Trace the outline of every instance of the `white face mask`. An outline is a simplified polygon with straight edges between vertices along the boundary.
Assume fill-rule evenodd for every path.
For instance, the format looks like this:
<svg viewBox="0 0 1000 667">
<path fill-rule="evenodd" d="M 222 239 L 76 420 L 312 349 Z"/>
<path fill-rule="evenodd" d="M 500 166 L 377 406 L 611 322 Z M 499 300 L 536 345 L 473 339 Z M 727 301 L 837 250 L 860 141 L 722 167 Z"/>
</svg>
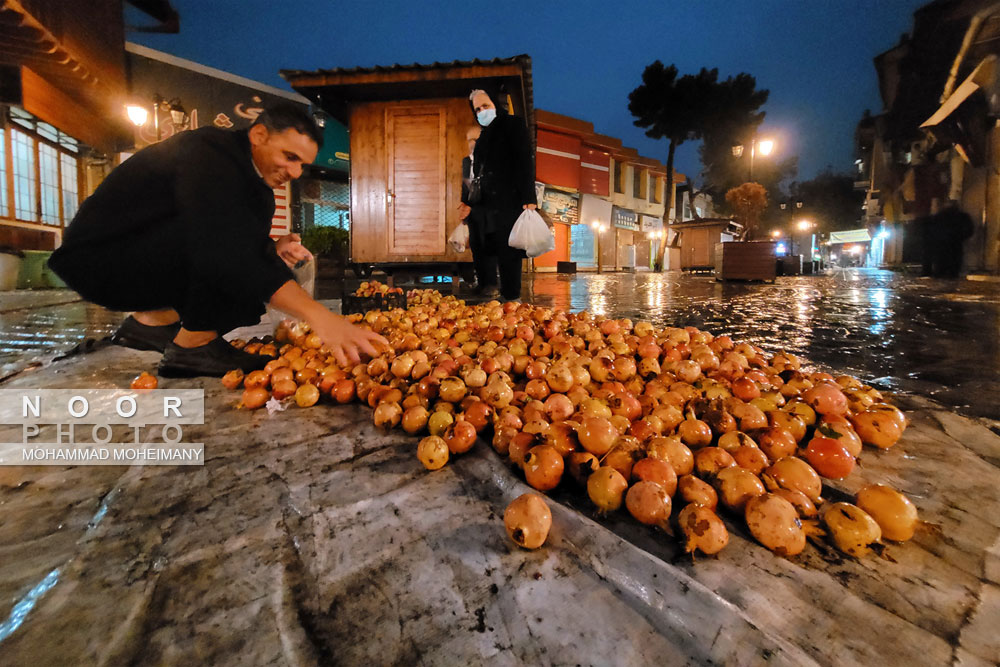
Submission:
<svg viewBox="0 0 1000 667">
<path fill-rule="evenodd" d="M 491 124 L 496 117 L 496 109 L 492 108 L 484 109 L 477 113 L 477 119 L 480 124 L 485 127 Z"/>
</svg>

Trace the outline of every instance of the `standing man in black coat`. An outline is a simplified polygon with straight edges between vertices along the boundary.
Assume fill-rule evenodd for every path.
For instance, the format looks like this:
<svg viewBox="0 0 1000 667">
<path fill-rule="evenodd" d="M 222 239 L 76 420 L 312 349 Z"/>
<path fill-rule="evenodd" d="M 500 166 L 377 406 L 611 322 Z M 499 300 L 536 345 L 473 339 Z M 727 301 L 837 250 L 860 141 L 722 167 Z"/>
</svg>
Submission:
<svg viewBox="0 0 1000 667">
<path fill-rule="evenodd" d="M 163 351 L 158 373 L 164 376 L 220 376 L 230 369 L 255 370 L 271 358 L 238 351 L 221 337 L 231 329 L 257 323 L 267 304 L 307 321 L 343 364 L 358 360 L 358 351 L 374 355 L 373 341 L 385 342 L 381 336 L 353 325 L 316 302 L 294 280 L 289 267 L 312 256 L 294 233 L 272 242 L 268 236 L 275 208 L 273 190 L 300 176 L 304 165 L 314 161 L 323 139 L 319 130 L 303 109 L 281 104 L 262 113 L 248 130 L 230 131 L 209 127 L 185 132 L 142 150 L 117 167 L 85 202 L 67 229 L 62 246 L 51 255 L 50 266 L 71 287 L 88 300 L 114 310 L 135 311 L 112 336 L 112 341 L 131 348 Z"/>
<path fill-rule="evenodd" d="M 509 247 L 508 240 L 511 231 L 522 210 L 536 208 L 534 159 L 529 135 L 524 121 L 507 113 L 503 106 L 498 107 L 493 96 L 483 90 L 474 90 L 470 95 L 470 107 L 483 129 L 475 147 L 473 161 L 482 181 L 482 201 L 472 206 L 472 214 L 480 216 L 484 237 L 483 250 L 495 257 L 499 269 L 500 291 L 504 299 L 514 302 L 520 298 L 521 286 L 521 261 L 526 256 L 523 250 Z"/>
</svg>

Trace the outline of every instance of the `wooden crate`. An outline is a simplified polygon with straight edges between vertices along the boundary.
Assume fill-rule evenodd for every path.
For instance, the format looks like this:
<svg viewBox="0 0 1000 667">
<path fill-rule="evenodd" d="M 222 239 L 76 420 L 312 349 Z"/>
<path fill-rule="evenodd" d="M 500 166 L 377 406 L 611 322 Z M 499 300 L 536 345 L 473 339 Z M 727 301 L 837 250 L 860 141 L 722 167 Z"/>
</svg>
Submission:
<svg viewBox="0 0 1000 667">
<path fill-rule="evenodd" d="M 723 242 L 715 245 L 715 275 L 717 280 L 749 280 L 774 281 L 776 277 L 776 243 L 771 241 L 753 241 L 749 242 Z"/>
<path fill-rule="evenodd" d="M 365 313 L 371 310 L 390 310 L 396 308 L 406 309 L 407 305 L 406 294 L 391 293 L 382 295 L 380 294 L 367 297 L 352 295 L 345 295 L 342 300 L 341 311 L 343 315 L 358 313 Z"/>
</svg>

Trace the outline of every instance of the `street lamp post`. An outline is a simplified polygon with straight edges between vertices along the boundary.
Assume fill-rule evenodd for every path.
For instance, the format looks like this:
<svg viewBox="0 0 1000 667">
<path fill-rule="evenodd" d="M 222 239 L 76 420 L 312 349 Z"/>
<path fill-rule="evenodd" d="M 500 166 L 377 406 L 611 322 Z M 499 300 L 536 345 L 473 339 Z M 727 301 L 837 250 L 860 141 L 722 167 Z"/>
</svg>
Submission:
<svg viewBox="0 0 1000 667">
<path fill-rule="evenodd" d="M 801 251 L 804 245 L 804 241 L 806 234 L 816 226 L 814 222 L 806 219 L 800 219 L 795 225 L 795 229 L 800 233 L 793 237 L 793 245 L 792 254 L 802 255 Z M 815 234 L 810 234 L 810 248 L 808 258 L 810 265 L 813 261 L 814 248 L 815 244 Z M 798 245 L 797 253 L 795 245 Z"/>
<path fill-rule="evenodd" d="M 160 141 L 162 136 L 159 118 L 160 111 L 169 112 L 171 123 L 175 131 L 186 129 L 190 123 L 190 119 L 179 98 L 167 100 L 155 93 L 153 100 L 152 109 L 152 115 L 156 140 Z M 144 106 L 133 104 L 128 104 L 125 109 L 129 119 L 137 127 L 144 126 L 150 114 Z"/>
<path fill-rule="evenodd" d="M 597 272 L 602 273 L 601 237 L 603 232 L 606 228 L 603 224 L 596 220 L 591 223 L 592 228 L 594 229 L 597 240 Z"/>
<path fill-rule="evenodd" d="M 749 181 L 753 183 L 753 168 L 755 155 L 759 151 L 761 155 L 766 156 L 772 152 L 774 147 L 774 141 L 770 139 L 764 139 L 757 141 L 756 133 L 751 139 L 751 144 L 749 156 Z M 742 156 L 744 149 L 743 144 L 737 144 L 732 147 L 732 154 L 738 158 Z"/>
</svg>

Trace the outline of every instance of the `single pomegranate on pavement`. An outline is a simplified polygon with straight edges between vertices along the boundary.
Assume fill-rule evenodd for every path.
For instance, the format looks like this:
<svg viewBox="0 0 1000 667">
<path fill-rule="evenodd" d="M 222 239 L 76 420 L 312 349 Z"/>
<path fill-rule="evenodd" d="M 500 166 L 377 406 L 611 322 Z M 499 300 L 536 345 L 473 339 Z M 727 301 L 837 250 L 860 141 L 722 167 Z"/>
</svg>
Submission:
<svg viewBox="0 0 1000 667">
<path fill-rule="evenodd" d="M 682 476 L 678 479 L 677 494 L 679 504 L 698 504 L 706 507 L 712 511 L 716 508 L 718 501 L 718 497 L 716 491 L 707 483 L 690 474 Z"/>
<path fill-rule="evenodd" d="M 856 505 L 871 516 L 881 528 L 882 536 L 889 540 L 901 542 L 912 538 L 918 522 L 918 515 L 917 510 L 913 503 L 903 494 L 889 486 L 881 484 L 876 484 L 865 487 L 858 492 L 856 499 Z"/>
<path fill-rule="evenodd" d="M 894 413 L 870 408 L 865 411 L 855 415 L 851 418 L 855 431 L 864 443 L 883 449 L 888 449 L 895 445 L 902 434 L 902 430 Z"/>
<path fill-rule="evenodd" d="M 756 475 L 742 468 L 734 466 L 721 469 L 715 479 L 715 488 L 722 503 L 727 508 L 736 512 L 743 512 L 749 500 L 765 495 L 766 491 L 764 485 Z"/>
<path fill-rule="evenodd" d="M 442 437 L 430 435 L 423 438 L 418 445 L 417 454 L 419 461 L 429 470 L 437 470 L 443 467 L 447 464 L 449 456 L 449 450 L 446 442 Z"/>
<path fill-rule="evenodd" d="M 847 399 L 839 386 L 833 381 L 824 381 L 805 391 L 803 398 L 816 412 L 822 415 L 841 415 L 847 412 Z"/>
<path fill-rule="evenodd" d="M 253 410 L 260 408 L 270 399 L 270 394 L 266 388 L 258 387 L 245 388 L 242 397 L 241 402 L 242 406 L 248 409 Z"/>
<path fill-rule="evenodd" d="M 555 488 L 561 480 L 564 469 L 564 461 L 562 456 L 554 447 L 547 445 L 538 445 L 529 450 L 525 458 L 523 466 L 526 482 L 534 488 L 541 491 L 547 491 Z"/>
<path fill-rule="evenodd" d="M 603 466 L 595 471 L 587 480 L 588 496 L 601 512 L 607 512 L 619 509 L 622 503 L 625 492 L 628 486 L 626 479 L 614 468 Z"/>
<path fill-rule="evenodd" d="M 244 377 L 244 372 L 238 368 L 233 370 L 229 371 L 223 376 L 221 381 L 224 387 L 231 390 L 237 389 L 242 384 Z"/>
<path fill-rule="evenodd" d="M 745 518 L 747 525 L 755 539 L 768 549 L 781 556 L 791 556 L 799 553 L 805 548 L 806 538 L 798 513 L 791 502 L 775 494 L 766 494 L 749 499 L 745 507 Z"/>
<path fill-rule="evenodd" d="M 827 507 L 822 516 L 828 532 L 836 547 L 841 551 L 856 558 L 860 558 L 868 553 L 870 545 L 879 541 L 882 535 L 879 524 L 868 514 L 853 504 L 839 502 Z"/>
<path fill-rule="evenodd" d="M 663 525 L 669 518 L 671 510 L 671 501 L 670 496 L 664 488 L 658 483 L 649 481 L 641 481 L 634 484 L 627 490 L 625 502 L 626 507 L 631 515 L 641 523 L 654 526 Z"/>
<path fill-rule="evenodd" d="M 156 389 L 158 385 L 158 378 L 143 370 L 140 375 L 133 379 L 130 384 L 130 388 L 139 390 Z"/>
<path fill-rule="evenodd" d="M 805 452 L 805 458 L 821 477 L 832 479 L 842 479 L 848 476 L 853 470 L 855 466 L 855 459 L 844 445 L 837 440 L 823 437 L 815 437 L 809 443 Z"/>
<path fill-rule="evenodd" d="M 632 467 L 631 476 L 633 480 L 654 482 L 662 486 L 669 496 L 673 496 L 677 487 L 677 476 L 672 466 L 666 461 L 647 457 L 636 462 Z"/>
<path fill-rule="evenodd" d="M 307 383 L 299 386 L 294 395 L 296 403 L 299 407 L 309 407 L 315 405 L 318 401 L 320 397 L 319 389 L 315 385 Z M 396 418 L 394 424 L 398 424 L 399 420 Z M 395 404 L 398 409 L 398 404 Z"/>
<path fill-rule="evenodd" d="M 535 493 L 525 493 L 509 504 L 504 513 L 504 524 L 508 535 L 513 542 L 524 549 L 535 549 L 543 545 L 550 531 L 552 520 L 552 514 L 541 495 Z"/>
<path fill-rule="evenodd" d="M 273 382 L 272 387 L 272 394 L 276 399 L 281 400 L 294 395 L 298 388 L 298 385 L 291 379 L 282 380 Z"/>
<path fill-rule="evenodd" d="M 762 480 L 767 488 L 772 491 L 778 488 L 782 488 L 799 491 L 806 495 L 815 504 L 821 503 L 822 482 L 816 471 L 807 463 L 803 460 L 793 456 L 789 456 L 778 460 L 765 470 L 761 475 Z"/>
<path fill-rule="evenodd" d="M 791 503 L 795 508 L 801 518 L 808 519 L 816 518 L 818 515 L 817 509 L 813 503 L 806 495 L 799 491 L 780 488 L 771 492 L 772 494 L 783 498 Z"/>
<path fill-rule="evenodd" d="M 712 555 L 721 551 L 728 544 L 729 534 L 722 521 L 710 508 L 692 502 L 683 508 L 678 516 L 678 523 L 684 538 L 685 551 L 692 554 L 697 550 L 707 555 Z"/>
<path fill-rule="evenodd" d="M 770 464 L 770 460 L 764 452 L 757 447 L 752 445 L 743 445 L 731 453 L 737 466 L 759 476 L 763 470 L 767 468 Z"/>
<path fill-rule="evenodd" d="M 476 442 L 477 434 L 476 430 L 472 423 L 461 417 L 448 429 L 443 436 L 447 444 L 450 454 L 461 454 L 470 450 Z"/>
<path fill-rule="evenodd" d="M 619 432 L 608 419 L 600 417 L 586 417 L 582 421 L 577 431 L 579 442 L 584 449 L 598 457 L 603 456 L 609 452 L 619 436 Z"/>
<path fill-rule="evenodd" d="M 651 439 L 647 445 L 647 457 L 664 460 L 670 463 L 675 472 L 679 476 L 690 474 L 694 468 L 694 458 L 690 449 L 680 441 L 679 437 L 659 437 Z"/>
</svg>

